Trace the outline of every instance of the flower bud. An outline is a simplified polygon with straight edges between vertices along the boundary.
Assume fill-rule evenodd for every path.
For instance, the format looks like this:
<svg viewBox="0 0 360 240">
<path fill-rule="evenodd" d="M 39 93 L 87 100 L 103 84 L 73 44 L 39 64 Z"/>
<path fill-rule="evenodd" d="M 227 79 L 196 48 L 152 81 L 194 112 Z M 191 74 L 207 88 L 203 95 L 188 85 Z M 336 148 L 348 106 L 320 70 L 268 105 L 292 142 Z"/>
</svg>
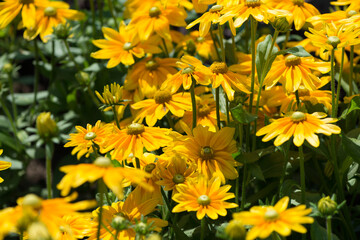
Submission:
<svg viewBox="0 0 360 240">
<path fill-rule="evenodd" d="M 58 128 L 56 122 L 52 119 L 51 114 L 50 112 L 43 112 L 41 113 L 40 113 L 36 120 L 36 126 L 39 136 L 44 139 L 50 139 L 55 136 L 56 136 L 58 132 Z"/>
<path fill-rule="evenodd" d="M 196 46 L 193 40 L 191 39 L 192 40 L 188 40 L 186 43 L 186 52 L 190 55 L 194 56 L 196 52 Z"/>
<path fill-rule="evenodd" d="M 75 78 L 76 78 L 80 85 L 84 86 L 88 86 L 90 82 L 90 75 L 87 73 L 83 71 L 79 71 L 79 72 L 75 74 Z"/>
<path fill-rule="evenodd" d="M 275 30 L 279 31 L 280 32 L 286 32 L 290 30 L 291 28 L 291 26 L 287 20 L 286 17 L 275 17 L 274 21 L 271 23 Z"/>
<path fill-rule="evenodd" d="M 162 238 L 159 234 L 155 233 L 151 233 L 153 234 L 149 234 L 149 236 L 145 239 L 148 240 L 162 240 Z"/>
<path fill-rule="evenodd" d="M 337 209 L 337 203 L 328 196 L 320 199 L 318 203 L 318 209 L 322 215 L 323 214 L 325 216 L 330 216 L 334 215 Z"/>
<path fill-rule="evenodd" d="M 3 69 L 2 70 L 6 73 L 11 73 L 13 70 L 13 65 L 10 63 L 6 63 L 3 65 Z"/>
<path fill-rule="evenodd" d="M 56 35 L 58 39 L 65 39 L 69 38 L 70 34 L 71 27 L 70 26 L 68 23 L 61 23 L 57 25 L 54 30 L 54 34 Z"/>
<path fill-rule="evenodd" d="M 118 231 L 122 231 L 123 230 L 128 229 L 129 223 L 129 221 L 125 218 L 121 216 L 115 216 L 112 221 L 111 224 L 112 228 L 113 228 Z"/>
<path fill-rule="evenodd" d="M 52 239 L 50 234 L 48 230 L 44 224 L 40 222 L 35 222 L 31 224 L 28 229 L 28 236 L 29 240 L 50 240 Z"/>
<path fill-rule="evenodd" d="M 134 229 L 136 233 L 140 234 L 138 235 L 143 235 L 143 236 L 147 234 L 150 230 L 148 225 L 147 224 L 143 222 L 140 222 L 135 225 L 135 229 Z"/>
<path fill-rule="evenodd" d="M 340 37 L 334 36 L 329 36 L 327 42 L 328 44 L 332 45 L 332 46 L 334 49 L 337 48 L 338 44 L 342 43 L 340 42 L 342 41 L 338 38 Z"/>
<path fill-rule="evenodd" d="M 244 240 L 246 235 L 246 231 L 245 228 L 241 222 L 242 221 L 237 220 L 233 219 L 235 220 L 231 220 L 225 229 L 225 232 L 229 238 L 229 239 L 234 240 Z"/>
</svg>

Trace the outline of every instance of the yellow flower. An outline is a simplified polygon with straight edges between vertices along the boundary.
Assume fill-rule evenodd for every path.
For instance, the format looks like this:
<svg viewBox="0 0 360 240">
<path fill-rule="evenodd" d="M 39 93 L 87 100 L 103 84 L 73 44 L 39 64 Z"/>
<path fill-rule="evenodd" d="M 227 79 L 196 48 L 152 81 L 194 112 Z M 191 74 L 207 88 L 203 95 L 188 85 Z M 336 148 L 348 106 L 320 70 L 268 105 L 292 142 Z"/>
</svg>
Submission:
<svg viewBox="0 0 360 240">
<path fill-rule="evenodd" d="M 294 137 L 293 141 L 296 146 L 301 146 L 304 142 L 305 138 L 308 143 L 314 147 L 318 147 L 320 144 L 318 136 L 316 134 L 322 133 L 328 136 L 332 134 L 340 134 L 341 130 L 337 125 L 329 124 L 338 121 L 333 118 L 326 118 L 326 113 L 320 113 L 316 112 L 312 114 L 305 113 L 297 111 L 288 113 L 285 117 L 275 120 L 271 124 L 264 127 L 259 130 L 256 134 L 256 136 L 266 135 L 262 140 L 262 141 L 266 142 L 276 137 L 274 144 L 275 146 L 279 146 L 290 139 L 293 135 Z"/>
<path fill-rule="evenodd" d="M 343 11 L 337 11 L 329 13 L 321 14 L 314 16 L 311 17 L 306 20 L 308 22 L 317 30 L 321 30 L 321 29 L 326 21 L 327 24 L 331 24 L 331 22 L 333 22 L 337 25 L 338 25 L 344 20 L 348 18 L 348 16 L 347 12 Z"/>
<path fill-rule="evenodd" d="M 339 6 L 343 6 L 350 5 L 345 9 L 348 11 L 352 10 L 357 11 L 359 11 L 360 9 L 360 1 L 358 0 L 339 0 L 331 2 L 331 5 Z"/>
<path fill-rule="evenodd" d="M 292 14 L 287 17 L 288 22 L 291 24 L 294 22 L 295 28 L 296 30 L 300 30 L 304 25 L 307 19 L 313 16 L 317 15 L 321 14 L 320 13 L 313 5 L 308 3 L 303 0 L 275 0 L 271 5 L 273 8 L 278 9 L 286 10 L 290 12 Z"/>
<path fill-rule="evenodd" d="M 250 82 L 248 78 L 246 76 L 235 73 L 229 70 L 225 62 L 215 62 L 210 66 L 210 70 L 212 71 L 212 86 L 213 88 L 217 88 L 221 85 L 225 92 L 230 102 L 234 100 L 234 96 L 235 90 L 241 91 L 245 93 L 250 93 Z"/>
<path fill-rule="evenodd" d="M 60 23 L 65 24 L 67 20 L 82 20 L 85 16 L 83 13 L 76 10 L 69 9 L 69 4 L 61 1 L 42 1 L 37 4 L 36 15 L 36 23 L 35 28 L 27 28 L 24 33 L 24 38 L 28 40 L 32 40 L 39 34 L 42 41 L 47 43 L 48 39 L 47 36 L 53 33 L 53 28 L 60 24 Z M 25 20 L 27 19 L 23 19 L 23 25 L 26 26 Z"/>
<path fill-rule="evenodd" d="M 220 187 L 221 181 L 219 178 L 215 177 L 209 180 L 205 178 L 199 177 L 198 182 L 190 181 L 185 184 L 179 184 L 176 188 L 178 192 L 171 198 L 179 204 L 173 208 L 172 212 L 195 211 L 197 212 L 196 215 L 199 220 L 204 218 L 206 214 L 210 219 L 217 219 L 219 214 L 221 216 L 226 216 L 228 208 L 234 208 L 238 206 L 237 204 L 233 203 L 226 202 L 226 201 L 235 197 L 234 193 L 228 193 L 231 187 L 230 185 L 227 185 Z"/>
<path fill-rule="evenodd" d="M 177 72 L 176 67 L 176 58 L 164 58 L 162 59 L 157 57 L 153 58 L 149 57 L 135 64 L 132 69 L 127 76 L 127 80 L 134 82 L 138 81 L 139 87 L 142 92 L 146 97 L 151 98 L 153 97 L 155 92 L 159 89 L 162 83 L 170 76 Z"/>
<path fill-rule="evenodd" d="M 142 124 L 138 123 L 133 123 L 128 125 L 126 129 L 119 130 L 116 126 L 114 129 L 114 133 L 108 136 L 107 139 L 108 144 L 106 148 L 101 151 L 105 153 L 111 150 L 111 155 L 113 159 L 120 161 L 128 157 L 132 153 L 136 157 L 140 158 L 143 156 L 143 152 L 144 148 L 148 151 L 154 151 L 160 148 L 168 145 L 172 142 L 173 138 L 169 135 L 172 130 L 163 128 L 155 127 L 146 127 Z"/>
<path fill-rule="evenodd" d="M 162 84 L 161 89 L 168 89 L 172 92 L 176 92 L 182 85 L 185 91 L 186 90 L 190 89 L 192 83 L 192 79 L 195 79 L 196 82 L 202 85 L 206 85 L 210 84 L 209 76 L 212 72 L 206 67 L 202 63 L 202 62 L 194 57 L 188 55 L 184 55 L 181 59 L 182 60 L 177 62 L 177 66 L 182 69 L 177 73 L 170 77 Z"/>
<path fill-rule="evenodd" d="M 126 167 L 113 167 L 111 160 L 105 157 L 98 157 L 93 164 L 87 164 L 69 165 L 60 167 L 60 171 L 67 173 L 56 187 L 61 190 L 61 195 L 67 195 L 70 191 L 71 188 L 76 188 L 86 182 L 90 182 L 91 183 L 99 179 L 103 179 L 104 183 L 120 198 L 123 199 L 123 187 L 129 186 L 131 182 L 132 183 L 136 183 L 152 192 L 153 188 L 149 185 L 144 182 L 144 178 L 150 176 L 145 172 L 138 169 Z"/>
<path fill-rule="evenodd" d="M 113 125 L 111 124 L 104 124 L 99 119 L 93 127 L 88 123 L 86 129 L 80 126 L 76 126 L 77 133 L 71 133 L 69 140 L 63 147 L 75 147 L 72 151 L 72 155 L 77 154 L 77 159 L 80 159 L 84 154 L 87 158 L 94 150 L 94 143 L 100 147 L 100 151 L 103 147 L 107 136 L 112 131 Z"/>
<path fill-rule="evenodd" d="M 154 99 L 147 99 L 136 103 L 131 106 L 134 109 L 142 109 L 137 114 L 134 121 L 138 122 L 142 122 L 144 118 L 146 118 L 146 122 L 148 126 L 152 127 L 156 124 L 157 120 L 161 120 L 169 111 L 174 115 L 178 117 L 182 117 L 186 111 L 188 111 L 192 109 L 190 94 L 188 93 L 178 93 L 174 94 L 167 90 L 158 90 L 154 95 Z"/>
<path fill-rule="evenodd" d="M 233 72 L 235 72 L 242 75 L 250 75 L 251 73 L 251 54 L 246 54 L 241 52 L 237 52 L 236 55 L 238 63 L 239 64 L 236 64 L 229 66 L 229 70 Z"/>
<path fill-rule="evenodd" d="M 285 57 L 279 55 L 278 61 L 275 61 L 265 79 L 264 83 L 267 88 L 272 88 L 279 80 L 283 85 L 288 93 L 295 92 L 302 84 L 307 90 L 311 91 L 315 90 L 321 83 L 321 79 L 311 71 L 316 70 L 322 73 L 327 73 L 331 70 L 329 62 L 314 61 L 316 60 L 312 57 L 299 57 L 291 54 Z"/>
<path fill-rule="evenodd" d="M 71 240 L 82 239 L 90 235 L 90 229 L 94 226 L 94 222 L 91 221 L 91 217 L 86 215 L 89 215 L 87 214 L 78 214 L 74 215 L 66 215 L 62 217 L 61 224 L 59 227 L 59 230 L 55 238 L 57 240 Z"/>
<path fill-rule="evenodd" d="M 301 225 L 304 224 L 310 224 L 314 222 L 314 219 L 311 217 L 305 216 L 311 213 L 312 209 L 306 209 L 306 205 L 300 205 L 293 208 L 287 209 L 289 201 L 289 197 L 284 197 L 277 202 L 275 206 L 255 206 L 250 209 L 250 211 L 245 211 L 238 213 L 233 213 L 233 218 L 240 221 L 245 225 L 251 225 L 253 226 L 248 233 L 245 240 L 252 240 L 258 237 L 263 239 L 268 237 L 274 231 L 285 237 L 290 235 L 292 230 L 303 234 L 307 232 L 306 228 Z"/>
<path fill-rule="evenodd" d="M 183 140 L 177 143 L 173 148 L 175 151 L 188 157 L 190 161 L 196 164 L 199 173 L 200 173 L 209 179 L 214 176 L 219 177 L 222 183 L 225 183 L 225 179 L 234 179 L 238 177 L 238 173 L 234 167 L 236 163 L 232 156 L 237 150 L 235 140 L 232 139 L 235 132 L 234 128 L 226 127 L 215 133 L 210 131 L 208 127 L 198 126 L 193 129 L 193 136 L 188 136 Z"/>
<path fill-rule="evenodd" d="M 10 162 L 0 161 L 0 171 L 6 170 L 7 169 L 11 167 L 11 163 Z M 0 182 L 1 184 L 4 180 L 4 178 L 3 180 L 0 176 Z M 0 149 L 0 156 L 3 152 L 3 149 Z"/>
<path fill-rule="evenodd" d="M 154 33 L 158 34 L 162 38 L 167 40 L 171 40 L 170 31 L 170 25 L 180 27 L 186 26 L 185 19 L 187 15 L 185 10 L 183 8 L 171 5 L 165 7 L 158 1 L 153 4 L 141 6 L 133 15 L 130 23 L 137 31 L 141 41 L 145 41 Z"/>
<path fill-rule="evenodd" d="M 155 211 L 158 203 L 162 199 L 154 198 L 149 198 L 144 200 L 141 195 L 141 193 L 138 188 L 131 192 L 124 202 L 121 201 L 114 203 L 110 206 L 103 206 L 102 221 L 102 226 L 100 230 L 100 238 L 106 240 L 111 240 L 116 233 L 116 231 L 111 224 L 114 218 L 120 216 L 124 218 L 130 222 L 130 224 L 135 224 L 140 221 L 142 216 L 146 217 L 147 221 L 147 224 L 153 223 L 154 230 L 160 232 L 162 227 L 166 227 L 169 223 L 167 221 L 154 217 L 147 216 L 151 213 Z M 130 227 L 121 231 L 120 231 L 117 239 L 126 240 L 130 240 L 135 239 L 135 233 L 134 229 Z M 96 239 L 97 235 L 97 223 L 91 230 L 91 234 L 89 240 Z M 98 210 L 93 211 L 94 221 L 98 222 L 99 208 Z"/>
<path fill-rule="evenodd" d="M 49 139 L 57 135 L 58 129 L 56 122 L 52 119 L 51 114 L 50 112 L 43 112 L 39 114 L 36 120 L 36 126 L 39 136 L 44 139 Z"/>
<path fill-rule="evenodd" d="M 122 21 L 119 27 L 119 31 L 114 30 L 110 28 L 105 27 L 101 28 L 105 39 L 93 40 L 93 44 L 101 49 L 101 50 L 91 53 L 91 57 L 98 59 L 109 59 L 107 66 L 107 68 L 112 68 L 116 66 L 121 63 L 125 65 L 131 65 L 135 63 L 134 56 L 138 58 L 142 58 L 145 54 L 144 50 L 139 44 L 139 40 L 136 35 L 137 33 L 131 27 L 127 26 Z"/>
<path fill-rule="evenodd" d="M 108 107 L 104 109 L 104 111 L 108 111 L 111 110 L 113 105 L 123 105 L 127 103 L 125 101 L 124 103 L 123 92 L 123 87 L 116 83 L 112 83 L 109 87 L 109 85 L 104 86 L 104 89 L 102 95 L 97 91 L 95 91 L 95 92 L 97 96 L 103 104 L 107 105 Z"/>
</svg>

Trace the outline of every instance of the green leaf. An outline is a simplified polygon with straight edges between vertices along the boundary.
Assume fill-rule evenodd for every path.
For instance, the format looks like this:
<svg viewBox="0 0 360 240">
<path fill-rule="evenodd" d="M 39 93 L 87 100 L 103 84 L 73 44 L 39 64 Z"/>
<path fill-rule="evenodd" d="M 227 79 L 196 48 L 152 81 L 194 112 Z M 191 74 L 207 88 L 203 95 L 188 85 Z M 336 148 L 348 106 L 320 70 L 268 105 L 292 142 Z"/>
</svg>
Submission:
<svg viewBox="0 0 360 240">
<path fill-rule="evenodd" d="M 302 46 L 297 46 L 295 47 L 294 47 L 277 52 L 276 55 L 280 55 L 288 53 L 288 54 L 292 54 L 299 57 L 311 57 L 312 55 L 305 50 Z"/>
<path fill-rule="evenodd" d="M 256 120 L 257 118 L 257 116 L 251 114 L 243 108 L 241 104 L 239 104 L 239 105 L 235 107 L 230 110 L 234 119 L 240 123 L 244 124 L 248 124 Z"/>
<path fill-rule="evenodd" d="M 358 163 L 360 163 L 360 157 L 359 159 L 360 153 L 360 139 L 350 138 L 345 135 L 342 135 L 342 143 L 347 154 L 353 158 L 353 160 L 357 162 Z"/>
<path fill-rule="evenodd" d="M 325 228 L 320 225 L 317 221 L 313 221 L 315 222 L 311 225 L 311 232 L 310 230 L 311 239 L 314 240 L 328 240 L 327 236 L 327 232 Z M 339 239 L 336 235 L 332 234 L 332 240 L 339 240 Z"/>
<path fill-rule="evenodd" d="M 271 35 L 267 35 L 264 41 L 260 42 L 257 47 L 256 58 L 256 66 L 258 77 L 260 80 L 263 73 L 266 75 L 269 71 L 271 67 L 272 63 L 275 59 L 276 58 L 276 54 L 278 51 L 277 47 L 273 47 L 271 54 L 270 51 L 272 41 L 272 37 Z M 266 66 L 265 62 L 266 64 L 268 58 L 270 58 L 267 66 Z M 265 67 L 267 68 L 264 70 Z"/>
<path fill-rule="evenodd" d="M 33 104 L 34 98 L 34 93 L 15 93 L 14 96 L 16 105 L 25 106 L 27 106 Z M 39 100 L 44 99 L 47 97 L 48 93 L 48 91 L 40 91 L 39 93 L 38 91 L 37 98 Z M 8 100 L 10 101 L 12 100 L 9 95 L 8 98 Z"/>
<path fill-rule="evenodd" d="M 343 119 L 345 119 L 347 115 L 351 113 L 351 112 L 356 110 L 360 110 L 360 96 L 357 96 L 353 98 L 352 99 L 350 103 L 350 106 L 345 110 L 344 111 L 341 116 L 340 118 Z"/>
<path fill-rule="evenodd" d="M 16 151 L 19 151 L 20 149 L 21 148 L 17 146 L 18 144 L 14 139 L 14 138 L 2 133 L 0 133 L 0 142 L 5 145 L 11 148 Z"/>
<path fill-rule="evenodd" d="M 251 174 L 251 175 L 260 180 L 265 182 L 265 179 L 261 169 L 259 165 L 255 163 L 256 164 L 249 164 L 249 171 Z"/>
</svg>

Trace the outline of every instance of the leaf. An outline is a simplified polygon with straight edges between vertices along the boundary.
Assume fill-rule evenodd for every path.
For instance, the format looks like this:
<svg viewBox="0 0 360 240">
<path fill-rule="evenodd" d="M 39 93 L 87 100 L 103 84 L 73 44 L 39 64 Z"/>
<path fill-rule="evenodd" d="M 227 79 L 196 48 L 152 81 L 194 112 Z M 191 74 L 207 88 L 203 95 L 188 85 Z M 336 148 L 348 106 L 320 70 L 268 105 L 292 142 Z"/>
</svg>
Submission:
<svg viewBox="0 0 360 240">
<path fill-rule="evenodd" d="M 327 232 L 325 228 L 320 225 L 317 221 L 313 221 L 315 222 L 311 225 L 311 232 L 310 230 L 311 239 L 314 240 L 328 240 L 327 236 Z M 339 239 L 336 235 L 332 234 L 332 240 L 339 240 Z"/>
<path fill-rule="evenodd" d="M 311 57 L 312 55 L 305 50 L 302 46 L 297 46 L 295 47 L 294 47 L 277 52 L 276 55 L 280 55 L 288 53 L 288 54 L 292 54 L 299 57 Z"/>
<path fill-rule="evenodd" d="M 270 147 L 262 149 L 259 149 L 255 151 L 251 152 L 242 153 L 236 156 L 235 159 L 237 161 L 243 163 L 253 163 L 257 161 L 262 157 L 266 155 L 270 154 L 274 152 L 275 148 L 274 146 L 270 146 Z"/>
<path fill-rule="evenodd" d="M 34 100 L 34 93 L 15 93 L 14 96 L 16 105 L 25 106 L 33 104 Z M 44 99 L 47 97 L 48 93 L 48 91 L 39 91 L 37 95 L 37 99 L 39 100 Z M 7 97 L 10 102 L 12 101 L 10 95 Z"/>
<path fill-rule="evenodd" d="M 233 117 L 237 122 L 244 124 L 248 124 L 256 120 L 257 118 L 257 116 L 251 114 L 243 108 L 241 104 L 239 104 L 239 105 L 235 107 L 230 110 Z"/>
<path fill-rule="evenodd" d="M 347 154 L 353 158 L 353 160 L 357 162 L 358 163 L 360 163 L 360 139 L 350 138 L 345 135 L 342 135 L 342 143 Z"/>
<path fill-rule="evenodd" d="M 266 182 L 263 174 L 261 169 L 259 165 L 255 163 L 256 164 L 249 164 L 249 171 L 251 174 L 251 175 L 260 180 Z"/>
<path fill-rule="evenodd" d="M 270 54 L 270 50 L 272 42 L 272 37 L 270 34 L 266 36 L 264 41 L 260 42 L 257 47 L 256 58 L 255 63 L 256 61 L 256 66 L 258 77 L 259 79 L 263 79 L 261 77 L 264 72 L 265 77 L 269 71 L 271 67 L 272 63 L 275 59 L 278 51 L 277 47 L 273 47 L 272 51 Z M 266 67 L 266 62 L 268 62 L 267 66 Z M 266 59 L 271 58 L 268 60 Z M 267 67 L 266 68 L 266 69 L 263 68 Z"/>
<path fill-rule="evenodd" d="M 357 96 L 353 98 L 352 99 L 350 103 L 350 106 L 345 110 L 344 111 L 341 116 L 340 118 L 343 119 L 345 119 L 347 115 L 351 113 L 351 112 L 356 110 L 360 110 L 360 96 Z"/>
</svg>

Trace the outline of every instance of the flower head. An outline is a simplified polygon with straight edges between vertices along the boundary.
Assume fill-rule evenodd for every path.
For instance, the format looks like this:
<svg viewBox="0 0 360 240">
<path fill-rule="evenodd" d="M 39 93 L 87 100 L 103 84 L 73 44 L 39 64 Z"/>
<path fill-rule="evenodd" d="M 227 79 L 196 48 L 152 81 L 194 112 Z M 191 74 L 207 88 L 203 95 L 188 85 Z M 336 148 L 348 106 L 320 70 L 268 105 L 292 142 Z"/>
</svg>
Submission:
<svg viewBox="0 0 360 240">
<path fill-rule="evenodd" d="M 7 169 L 11 167 L 11 163 L 10 162 L 0 161 L 0 171 L 6 170 Z M 4 178 L 3 180 L 0 176 L 0 182 L 1 184 L 4 180 Z M 3 149 L 0 149 L 0 156 L 3 152 Z"/>
<path fill-rule="evenodd" d="M 43 112 L 39 114 L 36 120 L 36 126 L 39 134 L 41 138 L 46 139 L 52 138 L 53 137 L 57 134 L 58 130 L 58 128 L 55 121 L 52 119 L 51 114 L 50 112 Z"/>
</svg>

